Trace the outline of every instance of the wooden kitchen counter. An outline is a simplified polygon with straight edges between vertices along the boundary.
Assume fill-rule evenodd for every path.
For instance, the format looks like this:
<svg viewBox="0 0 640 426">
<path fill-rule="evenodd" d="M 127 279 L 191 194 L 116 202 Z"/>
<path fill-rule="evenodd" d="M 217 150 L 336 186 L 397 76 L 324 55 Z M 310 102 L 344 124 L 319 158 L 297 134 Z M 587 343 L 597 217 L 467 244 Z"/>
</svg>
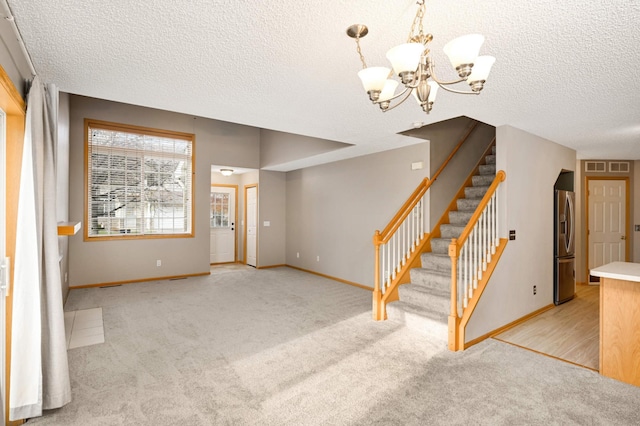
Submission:
<svg viewBox="0 0 640 426">
<path fill-rule="evenodd" d="M 627 262 L 614 262 L 591 270 L 590 275 L 601 277 L 600 284 L 600 374 L 640 387 L 640 264 Z"/>
</svg>

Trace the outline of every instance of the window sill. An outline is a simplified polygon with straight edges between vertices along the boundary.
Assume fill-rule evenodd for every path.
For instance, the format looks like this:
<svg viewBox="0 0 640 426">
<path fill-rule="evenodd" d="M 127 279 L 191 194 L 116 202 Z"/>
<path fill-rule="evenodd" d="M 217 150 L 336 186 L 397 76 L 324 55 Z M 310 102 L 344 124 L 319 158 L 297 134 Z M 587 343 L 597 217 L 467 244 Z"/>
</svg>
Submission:
<svg viewBox="0 0 640 426">
<path fill-rule="evenodd" d="M 71 236 L 76 234 L 81 228 L 81 222 L 58 222 L 58 236 Z"/>
</svg>

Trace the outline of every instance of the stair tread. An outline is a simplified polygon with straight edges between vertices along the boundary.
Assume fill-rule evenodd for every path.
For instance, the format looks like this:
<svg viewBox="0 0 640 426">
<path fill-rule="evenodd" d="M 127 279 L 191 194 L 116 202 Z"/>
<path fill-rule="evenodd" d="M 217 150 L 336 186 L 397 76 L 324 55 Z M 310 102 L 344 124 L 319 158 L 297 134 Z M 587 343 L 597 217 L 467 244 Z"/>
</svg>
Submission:
<svg viewBox="0 0 640 426">
<path fill-rule="evenodd" d="M 387 309 L 391 308 L 402 311 L 406 313 L 423 317 L 428 318 L 432 320 L 444 323 L 448 322 L 447 321 L 448 313 L 445 313 L 436 311 L 399 300 L 388 305 Z"/>
<path fill-rule="evenodd" d="M 430 268 L 412 268 L 416 270 L 420 270 L 424 272 L 429 273 L 443 277 L 450 277 L 450 271 L 449 273 Z M 436 255 L 436 252 L 432 254 Z M 448 256 L 446 255 L 441 255 L 444 256 Z"/>
<path fill-rule="evenodd" d="M 443 290 L 425 286 L 419 283 L 411 283 L 407 284 L 404 284 L 401 288 L 403 292 L 414 292 L 427 293 L 434 297 L 444 298 L 449 299 L 450 297 L 450 290 Z"/>
</svg>

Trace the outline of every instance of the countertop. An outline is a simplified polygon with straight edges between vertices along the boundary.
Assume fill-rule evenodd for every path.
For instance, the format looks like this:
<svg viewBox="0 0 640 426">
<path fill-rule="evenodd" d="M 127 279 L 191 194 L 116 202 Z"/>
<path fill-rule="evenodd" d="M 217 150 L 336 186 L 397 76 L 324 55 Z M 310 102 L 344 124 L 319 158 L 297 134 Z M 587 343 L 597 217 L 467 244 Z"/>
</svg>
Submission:
<svg viewBox="0 0 640 426">
<path fill-rule="evenodd" d="M 591 275 L 603 278 L 609 278 L 613 279 L 638 282 L 640 283 L 640 263 L 624 262 L 613 262 L 590 270 Z"/>
</svg>

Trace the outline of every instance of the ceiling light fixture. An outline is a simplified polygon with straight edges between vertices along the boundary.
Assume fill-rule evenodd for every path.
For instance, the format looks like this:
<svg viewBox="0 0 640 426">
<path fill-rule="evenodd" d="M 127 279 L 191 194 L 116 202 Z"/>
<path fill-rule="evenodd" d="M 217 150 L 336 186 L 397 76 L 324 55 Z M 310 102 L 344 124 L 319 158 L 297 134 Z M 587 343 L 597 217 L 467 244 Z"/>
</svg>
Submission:
<svg viewBox="0 0 640 426">
<path fill-rule="evenodd" d="M 220 172 L 223 176 L 227 176 L 227 177 L 232 175 L 234 171 L 233 169 L 221 169 Z"/>
<path fill-rule="evenodd" d="M 446 44 L 443 49 L 458 74 L 458 79 L 451 81 L 440 80 L 434 73 L 434 62 L 430 55 L 429 44 L 434 37 L 430 34 L 425 34 L 423 28 L 423 20 L 425 12 L 425 0 L 417 0 L 418 7 L 407 42 L 389 50 L 386 55 L 391 63 L 393 71 L 385 67 L 367 67 L 360 45 L 360 39 L 368 34 L 368 28 L 361 24 L 352 25 L 347 30 L 347 35 L 356 41 L 357 49 L 363 68 L 358 74 L 371 101 L 379 105 L 383 112 L 393 109 L 404 102 L 412 94 L 427 114 L 431 111 L 439 87 L 449 92 L 461 94 L 479 94 L 484 85 L 495 59 L 491 56 L 477 56 L 485 37 L 478 34 L 472 34 L 459 37 Z M 399 82 L 390 78 L 395 73 L 405 87 L 399 94 L 394 94 Z M 467 82 L 471 90 L 459 90 L 447 86 Z M 391 101 L 400 99 L 395 105 L 391 106 Z"/>
</svg>

